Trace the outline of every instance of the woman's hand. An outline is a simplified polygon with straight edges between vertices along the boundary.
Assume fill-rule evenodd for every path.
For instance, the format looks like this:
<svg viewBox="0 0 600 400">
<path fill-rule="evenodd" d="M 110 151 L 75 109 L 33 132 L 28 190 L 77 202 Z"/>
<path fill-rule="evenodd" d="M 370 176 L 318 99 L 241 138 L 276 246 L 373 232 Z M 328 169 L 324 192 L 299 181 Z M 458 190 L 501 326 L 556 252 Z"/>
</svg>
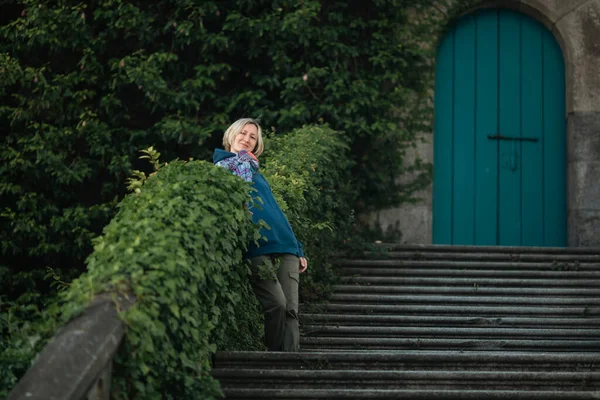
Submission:
<svg viewBox="0 0 600 400">
<path fill-rule="evenodd" d="M 300 264 L 299 269 L 299 273 L 301 273 L 305 272 L 308 266 L 308 262 L 307 262 L 306 258 L 302 257 L 299 258 Z"/>
</svg>

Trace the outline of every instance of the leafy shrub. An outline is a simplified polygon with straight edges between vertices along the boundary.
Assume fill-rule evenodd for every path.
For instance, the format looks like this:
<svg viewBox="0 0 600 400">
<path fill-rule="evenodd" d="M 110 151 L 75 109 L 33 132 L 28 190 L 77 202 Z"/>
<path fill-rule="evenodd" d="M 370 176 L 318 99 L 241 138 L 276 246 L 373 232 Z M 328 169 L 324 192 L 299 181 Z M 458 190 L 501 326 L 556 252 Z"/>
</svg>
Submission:
<svg viewBox="0 0 600 400">
<path fill-rule="evenodd" d="M 256 237 L 257 231 L 244 204 L 249 200 L 250 185 L 222 169 L 203 161 L 175 161 L 163 167 L 145 181 L 142 189 L 126 197 L 119 205 L 119 212 L 94 243 L 94 251 L 88 260 L 88 270 L 61 294 L 60 305 L 47 312 L 44 319 L 66 321 L 85 307 L 94 294 L 109 290 L 130 293 L 136 297 L 137 304 L 123 314 L 128 327 L 125 343 L 119 354 L 115 377 L 115 397 L 153 399 L 168 393 L 174 398 L 206 399 L 218 395 L 218 385 L 210 376 L 210 354 L 216 350 L 218 340 L 223 344 L 231 343 L 231 335 L 243 331 L 241 343 L 247 349 L 262 349 L 260 318 L 247 281 L 248 268 L 243 261 L 243 252 L 248 241 Z M 52 334 L 51 326 L 36 335 Z M 11 357 L 13 347 L 3 353 L 3 357 Z M 19 333 L 34 335 L 31 330 L 24 329 Z M 14 337 L 15 343 L 28 338 Z"/>
<path fill-rule="evenodd" d="M 97 292 L 107 287 L 131 289 L 137 300 L 137 306 L 126 312 L 124 317 L 129 325 L 125 347 L 121 353 L 120 363 L 126 367 L 129 377 L 133 379 L 134 387 L 127 387 L 129 380 L 119 379 L 120 397 L 128 398 L 133 391 L 139 399 L 159 398 L 166 392 L 173 398 L 205 398 L 218 392 L 209 375 L 209 357 L 217 348 L 215 339 L 237 331 L 237 307 L 252 309 L 255 304 L 250 301 L 247 276 L 248 270 L 243 260 L 243 249 L 257 234 L 244 205 L 249 199 L 249 185 L 227 172 L 203 161 L 184 162 L 176 161 L 169 164 L 147 179 L 140 193 L 129 196 L 120 204 L 120 211 L 94 245 L 94 252 L 88 260 L 88 272 L 78 279 L 70 293 L 84 293 L 89 281 Z M 246 332 L 244 343 L 255 349 L 261 348 L 259 325 L 250 320 L 250 326 L 257 328 L 255 332 Z M 260 321 L 257 314 L 245 313 Z"/>
<path fill-rule="evenodd" d="M 353 162 L 349 156 L 349 139 L 345 133 L 335 131 L 325 124 L 299 128 L 283 136 L 275 136 L 267 139 L 263 165 L 263 173 L 268 180 L 279 203 L 290 221 L 296 235 L 303 243 L 310 262 L 308 271 L 303 277 L 301 283 L 301 296 L 304 301 L 320 300 L 327 296 L 329 286 L 334 281 L 335 277 L 328 259 L 332 250 L 340 246 L 352 225 L 355 203 L 358 193 L 351 175 Z"/>
<path fill-rule="evenodd" d="M 167 392 L 173 398 L 205 399 L 219 396 L 218 383 L 210 377 L 210 355 L 217 350 L 264 350 L 262 342 L 262 318 L 247 278 L 248 268 L 243 256 L 247 243 L 258 238 L 258 225 L 253 225 L 245 204 L 250 200 L 251 186 L 226 170 L 203 161 L 175 161 L 161 166 L 155 151 L 147 151 L 147 156 L 158 170 L 148 176 L 136 171 L 137 179 L 130 180 L 130 188 L 135 190 L 118 205 L 119 212 L 94 242 L 94 251 L 87 261 L 88 271 L 72 282 L 46 310 L 9 308 L 7 312 L 26 312 L 24 325 L 10 326 L 11 339 L 0 354 L 3 362 L 0 366 L 4 395 L 25 370 L 31 360 L 60 324 L 78 314 L 97 293 L 109 291 L 136 296 L 137 304 L 123 314 L 128 330 L 113 373 L 115 398 L 159 398 Z M 314 260 L 325 260 L 332 231 L 343 226 L 344 210 L 348 208 L 349 172 L 348 147 L 343 136 L 324 125 L 300 128 L 292 134 L 267 140 L 268 158 L 263 169 L 311 258 L 311 276 L 329 273 L 328 264 Z M 310 278 L 306 287 L 314 287 Z"/>
</svg>

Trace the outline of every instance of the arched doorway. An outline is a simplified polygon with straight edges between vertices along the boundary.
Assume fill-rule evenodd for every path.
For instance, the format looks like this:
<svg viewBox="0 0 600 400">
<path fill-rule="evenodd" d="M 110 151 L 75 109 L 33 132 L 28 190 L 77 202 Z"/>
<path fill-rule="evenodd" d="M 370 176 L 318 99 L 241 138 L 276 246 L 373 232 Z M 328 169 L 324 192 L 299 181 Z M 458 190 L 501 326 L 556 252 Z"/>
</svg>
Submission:
<svg viewBox="0 0 600 400">
<path fill-rule="evenodd" d="M 485 9 L 462 17 L 443 39 L 439 47 L 436 68 L 434 144 L 433 243 L 442 244 L 539 246 L 567 246 L 566 212 L 566 149 L 564 60 L 560 48 L 552 35 L 542 24 L 523 14 L 503 9 Z"/>
</svg>

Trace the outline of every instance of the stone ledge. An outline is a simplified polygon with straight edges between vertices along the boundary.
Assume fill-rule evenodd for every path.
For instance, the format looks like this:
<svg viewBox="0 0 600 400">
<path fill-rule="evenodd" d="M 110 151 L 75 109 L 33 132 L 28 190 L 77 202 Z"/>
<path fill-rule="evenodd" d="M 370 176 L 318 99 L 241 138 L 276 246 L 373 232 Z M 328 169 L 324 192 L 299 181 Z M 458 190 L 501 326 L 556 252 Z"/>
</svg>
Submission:
<svg viewBox="0 0 600 400">
<path fill-rule="evenodd" d="M 98 296 L 82 314 L 69 322 L 59 330 L 55 336 L 42 351 L 35 362 L 9 395 L 8 400 L 45 400 L 49 399 L 60 400 L 80 400 L 86 397 L 91 388 L 109 366 L 125 332 L 125 326 L 119 317 L 115 304 L 108 294 Z M 127 299 L 122 305 L 126 308 L 133 302 Z"/>
</svg>

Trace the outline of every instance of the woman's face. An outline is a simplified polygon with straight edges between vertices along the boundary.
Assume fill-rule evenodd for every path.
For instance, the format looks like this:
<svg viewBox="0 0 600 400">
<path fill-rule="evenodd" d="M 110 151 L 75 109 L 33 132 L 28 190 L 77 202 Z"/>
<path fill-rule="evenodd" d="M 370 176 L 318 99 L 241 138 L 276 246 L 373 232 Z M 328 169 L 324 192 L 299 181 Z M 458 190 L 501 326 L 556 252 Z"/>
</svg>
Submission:
<svg viewBox="0 0 600 400">
<path fill-rule="evenodd" d="M 245 150 L 249 152 L 252 152 L 256 146 L 258 139 L 258 129 L 253 123 L 249 123 L 244 126 L 242 130 L 239 134 L 235 136 L 231 145 L 231 152 L 235 153 L 239 153 L 241 150 Z"/>
</svg>

